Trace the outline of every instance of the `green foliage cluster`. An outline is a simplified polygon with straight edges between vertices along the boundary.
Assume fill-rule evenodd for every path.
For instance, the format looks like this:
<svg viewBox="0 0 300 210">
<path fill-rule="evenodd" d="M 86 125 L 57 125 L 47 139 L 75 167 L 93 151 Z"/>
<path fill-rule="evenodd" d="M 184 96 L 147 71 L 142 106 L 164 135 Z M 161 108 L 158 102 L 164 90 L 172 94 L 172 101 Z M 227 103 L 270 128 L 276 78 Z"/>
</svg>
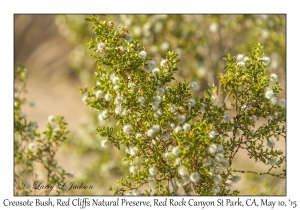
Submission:
<svg viewBox="0 0 300 210">
<path fill-rule="evenodd" d="M 224 71 L 224 57 L 229 53 L 233 55 L 251 51 L 255 43 L 261 43 L 264 47 L 264 52 L 270 57 L 272 61 L 266 70 L 266 74 L 276 73 L 279 77 L 279 81 L 283 86 L 283 90 L 279 93 L 280 97 L 284 97 L 285 85 L 285 15 L 174 15 L 118 15 L 109 14 L 99 16 L 100 20 L 109 19 L 114 22 L 115 28 L 120 29 L 126 26 L 134 38 L 141 40 L 141 44 L 151 56 L 152 60 L 159 61 L 172 48 L 181 61 L 177 63 L 178 71 L 174 71 L 172 83 L 176 83 L 184 78 L 190 83 L 194 77 L 199 84 L 199 88 L 194 93 L 194 97 L 200 96 L 208 88 L 207 83 L 216 85 L 212 90 L 214 96 L 217 87 L 219 87 L 219 73 Z M 83 123 L 83 127 L 78 129 L 78 133 L 72 136 L 73 141 L 67 142 L 69 150 L 65 152 L 75 152 L 79 159 L 89 158 L 89 164 L 76 177 L 79 181 L 92 182 L 96 190 L 87 193 L 97 194 L 102 193 L 106 194 L 109 192 L 103 191 L 112 181 L 128 174 L 128 166 L 122 163 L 123 151 L 119 152 L 113 147 L 103 148 L 99 146 L 100 137 L 93 134 L 99 124 L 112 127 L 116 130 L 120 129 L 121 124 L 117 125 L 115 119 L 111 117 L 104 121 L 99 121 L 95 112 L 89 112 Z M 56 22 L 61 34 L 73 44 L 74 48 L 69 57 L 70 66 L 78 73 L 80 79 L 83 84 L 92 84 L 98 81 L 94 75 L 96 64 L 88 57 L 92 50 L 85 46 L 94 33 L 88 22 L 83 20 L 84 16 L 76 15 L 57 15 Z M 232 102 L 232 97 L 227 97 L 226 103 L 228 107 Z M 259 118 L 257 124 L 264 122 L 264 118 Z M 243 194 L 253 194 L 244 189 Z M 269 192 L 269 194 L 280 193 L 276 191 Z M 259 179 L 263 179 L 266 177 L 261 175 Z M 249 180 L 246 175 L 243 180 Z M 112 159 L 110 154 L 114 154 Z"/>
<path fill-rule="evenodd" d="M 286 52 L 285 37 L 285 15 L 279 15 L 208 15 L 125 15 L 113 15 L 99 16 L 100 20 L 106 18 L 110 19 L 116 24 L 116 28 L 127 26 L 133 36 L 141 41 L 143 45 L 148 47 L 153 59 L 159 59 L 172 48 L 182 61 L 178 65 L 180 70 L 174 76 L 178 78 L 190 78 L 197 77 L 202 84 L 201 90 L 205 90 L 207 83 L 218 85 L 218 73 L 223 71 L 223 57 L 226 57 L 227 53 L 236 54 L 243 52 L 250 52 L 256 43 L 260 43 L 265 47 L 264 52 L 269 55 L 272 60 L 269 70 L 281 76 L 283 83 L 284 79 L 286 62 L 285 57 Z M 59 15 L 56 20 L 58 26 L 63 35 L 72 42 L 75 46 L 70 58 L 70 65 L 79 72 L 81 78 L 84 83 L 89 83 L 92 78 L 88 72 L 94 64 L 88 59 L 82 59 L 83 56 L 87 56 L 90 52 L 84 46 L 83 41 L 89 40 L 93 33 L 86 22 L 82 21 L 83 17 L 72 15 Z"/>
<path fill-rule="evenodd" d="M 180 82 L 176 85 L 171 83 L 179 61 L 178 55 L 174 52 L 167 52 L 165 58 L 160 60 L 159 66 L 151 59 L 149 50 L 138 39 L 134 38 L 127 27 L 116 30 L 112 21 L 99 21 L 98 16 L 90 16 L 85 19 L 92 23 L 96 36 L 88 44 L 96 63 L 96 82 L 91 89 L 85 88 L 80 90 L 85 94 L 84 102 L 96 112 L 100 121 L 104 122 L 112 117 L 123 129 L 113 129 L 113 127 L 101 126 L 97 129 L 97 133 L 103 137 L 102 146 L 106 148 L 110 145 L 126 151 L 124 160 L 130 164 L 129 169 L 130 173 L 125 179 L 121 179 L 116 186 L 110 188 L 117 195 L 177 195 L 183 192 L 186 195 L 236 195 L 240 192 L 236 190 L 231 191 L 228 187 L 241 179 L 233 172 L 267 174 L 281 178 L 285 178 L 285 171 L 280 174 L 274 174 L 272 170 L 281 167 L 285 160 L 285 156 L 282 151 L 274 148 L 274 138 L 278 141 L 280 136 L 285 137 L 285 100 L 277 98 L 281 88 L 276 74 L 266 75 L 266 68 L 269 64 L 270 59 L 262 54 L 261 45 L 257 45 L 248 56 L 241 55 L 235 56 L 228 55 L 219 88 L 209 85 L 203 97 L 198 98 L 189 90 L 198 91 L 200 86 L 196 83 Z M 235 155 L 241 150 L 246 150 L 249 157 L 271 166 L 267 172 L 244 171 L 232 168 Z M 255 126 L 258 119 L 265 119 L 268 121 L 257 129 Z M 228 98 L 232 99 L 232 103 L 226 104 Z"/>
<path fill-rule="evenodd" d="M 46 195 L 50 194 L 52 190 L 47 189 L 37 192 L 34 186 L 34 182 L 44 182 L 44 185 L 56 186 L 56 192 L 58 195 L 62 193 L 62 186 L 59 186 L 58 183 L 64 183 L 67 177 L 73 176 L 69 173 L 68 173 L 60 166 L 58 164 L 55 158 L 55 155 L 61 144 L 67 139 L 66 136 L 68 132 L 65 125 L 67 125 L 62 116 L 49 116 L 47 126 L 47 130 L 43 131 L 39 130 L 36 122 L 30 122 L 22 112 L 21 108 L 26 102 L 26 79 L 27 69 L 23 66 L 19 65 L 14 72 L 14 78 L 16 85 L 20 85 L 20 88 L 15 87 L 14 104 L 14 195 L 29 195 L 42 193 Z M 43 170 L 38 169 L 40 165 Z"/>
</svg>

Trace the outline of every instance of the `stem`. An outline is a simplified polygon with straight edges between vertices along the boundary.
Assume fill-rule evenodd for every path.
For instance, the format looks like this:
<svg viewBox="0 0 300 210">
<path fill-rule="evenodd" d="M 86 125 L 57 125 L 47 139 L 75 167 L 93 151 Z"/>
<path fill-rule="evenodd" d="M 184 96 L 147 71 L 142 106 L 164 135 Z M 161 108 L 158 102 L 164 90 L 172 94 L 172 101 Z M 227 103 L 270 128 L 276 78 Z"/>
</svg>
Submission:
<svg viewBox="0 0 300 210">
<path fill-rule="evenodd" d="M 246 173 L 250 173 L 260 175 L 269 175 L 280 178 L 280 179 L 284 179 L 286 177 L 285 174 L 286 173 L 276 174 L 269 173 L 270 169 L 268 172 L 261 173 L 261 172 L 250 171 L 238 170 L 232 169 L 233 172 Z M 272 170 L 272 167 L 271 168 Z"/>
</svg>

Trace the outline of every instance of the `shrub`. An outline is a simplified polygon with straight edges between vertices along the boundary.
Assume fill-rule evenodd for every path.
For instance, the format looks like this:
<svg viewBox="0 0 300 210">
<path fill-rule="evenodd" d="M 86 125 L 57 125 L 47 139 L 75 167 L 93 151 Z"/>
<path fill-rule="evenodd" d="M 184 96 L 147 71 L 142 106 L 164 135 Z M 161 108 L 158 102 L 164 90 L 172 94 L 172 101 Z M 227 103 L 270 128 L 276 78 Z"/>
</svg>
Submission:
<svg viewBox="0 0 300 210">
<path fill-rule="evenodd" d="M 36 195 L 43 194 L 48 195 L 54 192 L 50 187 L 55 186 L 56 194 L 60 195 L 62 191 L 66 186 L 64 183 L 67 177 L 73 174 L 68 173 L 59 165 L 55 159 L 55 155 L 61 144 L 67 139 L 66 136 L 68 132 L 66 128 L 66 123 L 63 117 L 58 115 L 55 117 L 50 115 L 48 118 L 47 130 L 41 132 L 38 128 L 37 122 L 30 122 L 22 112 L 21 108 L 26 102 L 26 81 L 27 68 L 19 64 L 14 73 L 15 82 L 21 87 L 19 89 L 15 87 L 14 104 L 14 195 L 29 195 L 33 194 Z M 38 191 L 34 190 L 38 187 L 38 183 L 43 183 L 42 186 L 49 186 L 44 190 Z M 43 166 L 41 171 L 39 166 Z M 33 105 L 32 101 L 30 104 Z"/>
<path fill-rule="evenodd" d="M 280 137 L 286 138 L 285 123 L 286 119 L 285 108 L 285 99 L 277 99 L 280 89 L 277 74 L 265 75 L 266 69 L 271 59 L 262 54 L 262 46 L 257 43 L 249 55 L 227 56 L 224 74 L 220 76 L 220 86 L 209 85 L 202 98 L 194 97 L 193 92 L 199 90 L 199 84 L 195 83 L 180 82 L 176 85 L 169 83 L 174 80 L 173 73 L 177 71 L 178 55 L 171 51 L 157 64 L 151 57 L 148 49 L 132 36 L 127 27 L 122 28 L 118 32 L 114 27 L 112 21 L 99 21 L 96 16 L 90 16 L 85 19 L 92 22 L 96 37 L 88 43 L 90 49 L 94 49 L 91 56 L 95 58 L 97 69 L 95 73 L 97 81 L 90 89 L 86 88 L 81 89 L 86 104 L 98 113 L 99 120 L 103 122 L 110 118 L 114 118 L 119 126 L 116 131 L 111 127 L 102 126 L 97 128 L 97 133 L 103 137 L 102 144 L 104 148 L 111 145 L 126 151 L 124 160 L 130 164 L 130 175 L 120 180 L 116 186 L 110 188 L 117 195 L 178 195 L 183 191 L 185 195 L 238 195 L 238 190 L 231 191 L 227 188 L 241 179 L 235 172 L 251 173 L 259 175 L 266 174 L 285 179 L 285 171 L 276 175 L 273 170 L 281 167 L 286 158 L 282 151 L 275 148 L 275 141 L 279 141 Z M 237 153 L 244 149 L 250 158 L 263 163 L 269 166 L 269 170 L 263 173 L 231 168 Z M 265 120 L 265 123 L 257 128 L 257 120 Z"/>
</svg>

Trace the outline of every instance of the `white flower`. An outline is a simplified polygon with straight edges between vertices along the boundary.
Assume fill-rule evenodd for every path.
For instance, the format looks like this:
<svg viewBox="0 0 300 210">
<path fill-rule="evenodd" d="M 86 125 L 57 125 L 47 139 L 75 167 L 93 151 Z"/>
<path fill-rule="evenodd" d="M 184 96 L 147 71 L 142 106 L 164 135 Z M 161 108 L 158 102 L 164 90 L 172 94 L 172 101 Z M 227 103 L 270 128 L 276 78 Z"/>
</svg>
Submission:
<svg viewBox="0 0 300 210">
<path fill-rule="evenodd" d="M 152 126 L 152 128 L 156 133 L 160 131 L 160 126 L 157 124 L 156 124 Z"/>
<path fill-rule="evenodd" d="M 196 182 L 200 179 L 200 176 L 198 172 L 194 172 L 190 174 L 190 180 L 195 183 Z"/>
<path fill-rule="evenodd" d="M 122 106 L 119 105 L 115 107 L 115 114 L 120 115 L 122 114 L 124 110 L 123 110 Z"/>
<path fill-rule="evenodd" d="M 242 61 L 244 57 L 242 54 L 238 54 L 236 58 L 238 62 L 239 61 Z"/>
<path fill-rule="evenodd" d="M 273 166 L 276 165 L 277 161 L 276 162 L 276 158 L 272 157 L 269 159 L 269 164 Z"/>
<path fill-rule="evenodd" d="M 224 155 L 220 153 L 217 153 L 214 158 L 217 162 L 222 162 L 224 159 Z"/>
<path fill-rule="evenodd" d="M 278 119 L 278 112 L 275 112 L 271 117 L 271 119 Z"/>
<path fill-rule="evenodd" d="M 209 26 L 210 31 L 213 33 L 214 33 L 218 30 L 219 26 L 219 24 L 215 22 L 211 22 Z"/>
<path fill-rule="evenodd" d="M 217 174 L 218 175 L 214 176 L 213 181 L 217 184 L 221 183 L 222 181 L 222 179 L 221 175 Z"/>
<path fill-rule="evenodd" d="M 175 127 L 174 130 L 175 133 L 179 133 L 182 129 L 183 128 L 179 125 Z"/>
<path fill-rule="evenodd" d="M 184 185 L 186 185 L 190 184 L 191 180 L 189 176 L 184 176 L 186 177 L 182 177 L 183 181 L 184 181 Z"/>
<path fill-rule="evenodd" d="M 150 128 L 147 132 L 147 136 L 149 137 L 153 137 L 154 136 L 156 132 L 155 133 L 154 129 Z"/>
<path fill-rule="evenodd" d="M 129 149 L 129 154 L 132 156 L 136 156 L 137 155 L 139 150 L 138 149 L 137 147 L 133 147 Z"/>
<path fill-rule="evenodd" d="M 165 67 L 167 66 L 167 61 L 163 59 L 160 63 L 160 66 Z"/>
<path fill-rule="evenodd" d="M 149 168 L 148 171 L 150 176 L 155 176 L 158 172 L 158 171 L 157 167 L 153 166 Z"/>
<path fill-rule="evenodd" d="M 149 185 L 153 187 L 156 186 L 157 182 L 156 183 L 156 179 L 152 178 L 149 180 Z"/>
<path fill-rule="evenodd" d="M 130 113 L 130 110 L 125 110 L 127 109 L 123 108 L 122 115 L 124 116 Z"/>
<path fill-rule="evenodd" d="M 237 66 L 244 67 L 245 65 L 246 64 L 242 61 L 239 61 L 237 64 Z"/>
<path fill-rule="evenodd" d="M 139 52 L 138 55 L 138 56 L 144 60 L 146 60 L 147 54 L 147 52 L 143 50 Z"/>
<path fill-rule="evenodd" d="M 151 106 L 153 110 L 158 110 L 160 107 L 160 103 L 156 103 L 155 102 L 151 103 Z"/>
<path fill-rule="evenodd" d="M 115 91 L 119 90 L 120 86 L 118 85 L 114 85 L 113 88 Z"/>
<path fill-rule="evenodd" d="M 278 106 L 279 106 L 283 108 L 285 108 L 285 105 L 286 103 L 285 99 L 280 99 L 278 102 Z"/>
<path fill-rule="evenodd" d="M 269 82 L 271 85 L 275 83 L 278 79 L 278 75 L 274 73 L 273 72 L 270 76 L 270 78 Z"/>
<path fill-rule="evenodd" d="M 104 121 L 106 119 L 103 119 L 102 114 L 101 116 L 101 112 L 98 116 L 99 121 Z"/>
<path fill-rule="evenodd" d="M 277 102 L 277 97 L 273 95 L 270 99 L 270 103 L 273 105 L 275 105 Z"/>
<path fill-rule="evenodd" d="M 156 68 L 152 71 L 153 75 L 155 75 L 160 74 L 160 70 L 157 68 Z"/>
<path fill-rule="evenodd" d="M 205 109 L 207 105 L 203 103 L 200 103 L 200 109 L 203 110 Z"/>
<path fill-rule="evenodd" d="M 161 102 L 161 96 L 158 95 L 153 97 L 153 102 L 156 104 L 160 104 Z"/>
<path fill-rule="evenodd" d="M 141 95 L 138 99 L 138 102 L 142 104 L 146 103 L 145 102 L 145 98 L 142 96 Z"/>
<path fill-rule="evenodd" d="M 109 116 L 109 111 L 106 109 L 101 112 L 102 119 L 104 119 L 104 120 L 108 118 Z"/>
<path fill-rule="evenodd" d="M 184 123 L 182 127 L 184 131 L 189 132 L 191 129 L 191 125 L 188 123 Z"/>
<path fill-rule="evenodd" d="M 218 153 L 222 153 L 223 154 L 224 153 L 224 149 L 223 145 L 219 144 L 218 143 L 217 148 Z"/>
<path fill-rule="evenodd" d="M 132 167 L 131 165 L 129 169 L 130 173 L 135 174 L 136 174 L 138 170 L 138 166 L 134 165 L 132 165 Z"/>
<path fill-rule="evenodd" d="M 181 148 L 180 148 L 177 146 L 172 148 L 172 153 L 174 156 L 178 156 L 181 152 Z"/>
<path fill-rule="evenodd" d="M 214 102 L 216 101 L 217 97 L 214 95 L 211 96 L 211 101 Z"/>
<path fill-rule="evenodd" d="M 156 93 L 161 96 L 163 96 L 165 93 L 165 89 L 163 88 L 157 88 Z"/>
<path fill-rule="evenodd" d="M 114 85 L 117 85 L 119 83 L 120 79 L 120 78 L 116 76 L 112 76 L 111 80 Z"/>
<path fill-rule="evenodd" d="M 246 55 L 243 60 L 246 64 L 246 61 L 250 60 L 249 59 L 248 55 L 247 57 Z"/>
<path fill-rule="evenodd" d="M 228 161 L 222 161 L 221 164 L 224 169 L 227 169 L 229 166 L 230 165 Z"/>
<path fill-rule="evenodd" d="M 200 85 L 196 82 L 191 82 L 190 85 L 190 89 L 192 89 L 194 91 L 198 91 L 200 89 Z"/>
<path fill-rule="evenodd" d="M 184 186 L 185 183 L 183 179 L 180 179 L 176 180 L 176 184 L 179 188 L 180 187 Z"/>
<path fill-rule="evenodd" d="M 109 143 L 108 140 L 104 139 L 106 140 L 102 140 L 101 142 L 101 146 L 104 148 L 108 148 L 107 147 Z"/>
<path fill-rule="evenodd" d="M 232 185 L 232 181 L 230 180 L 226 180 L 225 182 L 226 186 L 230 187 Z"/>
<path fill-rule="evenodd" d="M 179 115 L 178 114 L 177 119 L 179 123 L 179 124 L 183 124 L 186 120 L 186 116 L 184 115 Z"/>
<path fill-rule="evenodd" d="M 155 69 L 156 65 L 155 61 L 149 61 L 144 65 L 144 69 L 146 72 L 150 72 Z"/>
<path fill-rule="evenodd" d="M 167 51 L 169 48 L 169 43 L 168 42 L 164 42 L 161 44 L 161 48 L 163 51 Z M 162 24 L 161 23 L 159 28 L 162 28 Z M 157 25 L 158 24 L 154 25 L 157 26 Z M 160 23 L 162 22 L 157 22 Z M 155 28 L 157 28 L 156 26 Z M 160 29 L 159 31 L 161 31 Z"/>
<path fill-rule="evenodd" d="M 55 117 L 53 115 L 49 115 L 51 116 L 48 116 L 48 122 L 51 123 L 55 122 Z"/>
<path fill-rule="evenodd" d="M 129 124 L 127 124 L 123 126 L 123 132 L 127 134 L 129 134 L 133 132 L 133 127 Z"/>
<path fill-rule="evenodd" d="M 270 58 L 265 56 L 265 57 L 262 58 L 263 63 L 266 67 L 267 66 L 270 64 Z"/>
<path fill-rule="evenodd" d="M 166 152 L 164 155 L 165 158 L 168 162 L 173 156 L 173 154 L 169 152 Z"/>
<path fill-rule="evenodd" d="M 106 101 L 110 101 L 112 98 L 112 94 L 108 93 L 107 94 L 106 93 L 104 97 Z"/>
<path fill-rule="evenodd" d="M 57 127 L 55 128 L 54 128 L 52 132 L 53 132 L 54 135 L 59 135 L 60 131 L 61 130 Z"/>
<path fill-rule="evenodd" d="M 176 111 L 176 105 L 174 104 L 172 104 L 169 109 L 169 110 L 171 113 L 175 113 Z"/>
<path fill-rule="evenodd" d="M 267 143 L 267 145 L 269 148 L 273 148 L 275 146 L 275 142 L 273 140 L 269 140 Z"/>
<path fill-rule="evenodd" d="M 174 164 L 176 165 L 180 165 L 181 163 L 181 157 L 180 159 L 179 157 L 175 159 Z"/>
<path fill-rule="evenodd" d="M 175 124 L 173 123 L 171 123 L 170 126 L 171 128 L 175 128 Z"/>
<path fill-rule="evenodd" d="M 216 137 L 217 133 L 216 132 L 212 130 L 212 131 L 209 132 L 209 138 L 214 139 Z"/>
<path fill-rule="evenodd" d="M 265 91 L 265 96 L 267 99 L 271 99 L 271 98 L 274 94 L 273 90 L 271 88 L 267 88 L 266 93 Z"/>
<path fill-rule="evenodd" d="M 210 172 L 208 173 L 212 174 L 215 173 L 215 167 L 210 167 L 209 170 Z"/>
<path fill-rule="evenodd" d="M 206 157 L 203 161 L 203 164 L 206 166 L 208 166 L 212 164 L 212 160 L 209 156 L 207 159 Z"/>
<path fill-rule="evenodd" d="M 196 102 L 195 99 L 191 98 L 188 100 L 188 105 L 191 107 L 195 106 Z"/>
<path fill-rule="evenodd" d="M 216 144 L 212 144 L 208 146 L 208 151 L 211 155 L 212 154 L 216 153 L 217 149 L 217 145 Z"/>
<path fill-rule="evenodd" d="M 161 109 L 159 109 L 154 112 L 154 117 L 157 118 L 161 117 L 162 116 L 162 112 Z"/>
<path fill-rule="evenodd" d="M 96 91 L 95 95 L 97 99 L 100 99 L 102 97 L 103 93 L 103 91 L 101 90 L 97 90 L 99 91 Z"/>
<path fill-rule="evenodd" d="M 103 53 L 106 47 L 106 44 L 104 43 L 97 43 L 97 48 L 96 52 Z"/>
<path fill-rule="evenodd" d="M 124 40 L 127 42 L 131 42 L 133 39 L 132 35 L 130 34 L 125 34 L 124 36 Z"/>
<path fill-rule="evenodd" d="M 134 189 L 133 191 L 132 189 L 132 194 L 133 196 L 137 196 L 141 194 L 140 193 L 138 189 Z"/>
<path fill-rule="evenodd" d="M 162 138 L 164 141 L 168 141 L 170 138 L 170 134 L 166 132 L 167 133 L 163 133 Z"/>
<path fill-rule="evenodd" d="M 257 116 L 255 115 L 254 114 L 251 118 L 253 122 L 256 122 L 257 120 Z"/>
<path fill-rule="evenodd" d="M 233 176 L 230 178 L 233 183 L 236 183 L 241 180 L 241 177 L 238 175 L 234 175 L 236 176 Z"/>
<path fill-rule="evenodd" d="M 35 146 L 35 143 L 29 143 L 28 145 L 28 149 L 31 150 L 33 150 Z"/>
<path fill-rule="evenodd" d="M 135 137 L 138 139 L 139 138 L 141 138 L 142 140 L 143 137 L 141 133 L 137 133 Z"/>
<path fill-rule="evenodd" d="M 119 105 L 123 103 L 123 97 L 119 95 L 117 96 L 116 96 L 114 101 L 115 105 Z"/>
<path fill-rule="evenodd" d="M 124 194 L 127 196 L 132 196 L 133 195 L 132 191 L 128 191 Z"/>
<path fill-rule="evenodd" d="M 212 188 L 212 192 L 215 193 L 219 193 L 220 191 L 220 187 L 217 185 L 213 185 Z"/>
<path fill-rule="evenodd" d="M 128 85 L 129 90 L 132 91 L 136 88 L 136 84 L 134 82 L 130 82 Z"/>
<path fill-rule="evenodd" d="M 225 122 L 229 122 L 231 119 L 231 114 L 229 112 L 225 112 L 224 116 L 224 120 Z"/>
<path fill-rule="evenodd" d="M 183 176 L 188 172 L 188 168 L 184 165 L 181 165 L 178 169 L 178 173 L 182 176 Z"/>
</svg>

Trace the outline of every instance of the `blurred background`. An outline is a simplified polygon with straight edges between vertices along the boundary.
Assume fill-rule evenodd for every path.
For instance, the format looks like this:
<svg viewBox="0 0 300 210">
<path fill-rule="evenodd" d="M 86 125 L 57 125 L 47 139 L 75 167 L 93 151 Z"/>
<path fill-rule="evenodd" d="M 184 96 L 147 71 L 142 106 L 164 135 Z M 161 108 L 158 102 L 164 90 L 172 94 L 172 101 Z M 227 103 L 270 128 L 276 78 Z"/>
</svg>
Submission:
<svg viewBox="0 0 300 210">
<path fill-rule="evenodd" d="M 94 79 L 95 65 L 86 44 L 94 35 L 90 24 L 84 20 L 85 15 L 14 15 L 14 64 L 23 64 L 28 67 L 27 88 L 28 92 L 27 97 L 28 105 L 24 106 L 23 111 L 29 120 L 37 122 L 42 130 L 46 128 L 47 117 L 59 113 L 66 118 L 70 132 L 69 139 L 60 149 L 56 157 L 59 164 L 74 176 L 70 181 L 94 186 L 93 190 L 82 190 L 66 191 L 66 195 L 109 195 L 113 193 L 107 189 L 128 172 L 128 166 L 124 164 L 121 157 L 124 151 L 119 151 L 113 148 L 103 149 L 100 145 L 101 138 L 94 134 L 98 125 L 97 114 L 90 111 L 82 101 L 82 96 L 79 92 L 79 87 L 92 86 Z M 99 15 L 100 19 L 112 20 L 116 28 L 127 26 L 131 34 L 142 41 L 143 45 L 149 49 L 151 55 L 158 63 L 168 50 L 173 50 L 179 55 L 180 61 L 178 65 L 179 71 L 175 74 L 176 81 L 183 80 L 188 82 L 195 81 L 202 85 L 196 95 L 201 96 L 206 88 L 208 83 L 218 85 L 218 75 L 223 72 L 224 62 L 223 58 L 228 55 L 248 54 L 256 43 L 261 43 L 264 47 L 264 53 L 271 58 L 267 74 L 276 73 L 283 88 L 280 98 L 286 96 L 286 15 L 263 15 L 161 15 Z M 242 174 L 242 180 L 237 184 L 233 185 L 232 189 L 239 189 L 242 195 L 286 195 L 286 181 L 273 177 Z M 263 172 L 267 170 L 263 165 L 248 159 L 246 155 L 242 153 L 236 159 L 233 166 L 242 170 L 252 170 Z M 285 141 L 275 143 L 279 149 L 285 150 Z M 28 106 L 33 102 L 34 106 Z"/>
</svg>

